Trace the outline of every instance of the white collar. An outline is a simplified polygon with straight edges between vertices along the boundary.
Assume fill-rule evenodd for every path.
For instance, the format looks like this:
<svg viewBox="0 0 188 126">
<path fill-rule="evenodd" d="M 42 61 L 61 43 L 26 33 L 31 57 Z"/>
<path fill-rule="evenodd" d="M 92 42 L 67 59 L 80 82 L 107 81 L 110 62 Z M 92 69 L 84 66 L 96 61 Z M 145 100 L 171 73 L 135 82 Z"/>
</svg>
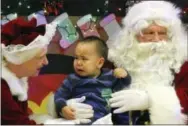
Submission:
<svg viewBox="0 0 188 126">
<path fill-rule="evenodd" d="M 5 65 L 2 65 L 2 77 L 7 83 L 10 89 L 11 93 L 13 96 L 17 96 L 19 101 L 23 101 L 27 100 L 28 96 L 27 92 L 28 90 L 28 78 L 26 77 L 20 78 L 22 79 L 17 78 L 15 74 L 9 70 L 8 69 Z"/>
</svg>

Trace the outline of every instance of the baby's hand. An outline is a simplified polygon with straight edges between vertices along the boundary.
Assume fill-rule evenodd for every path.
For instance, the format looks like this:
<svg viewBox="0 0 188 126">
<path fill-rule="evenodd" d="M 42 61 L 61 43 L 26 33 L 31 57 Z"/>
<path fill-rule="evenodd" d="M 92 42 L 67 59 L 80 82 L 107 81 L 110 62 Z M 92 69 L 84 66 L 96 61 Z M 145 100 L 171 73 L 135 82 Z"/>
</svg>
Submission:
<svg viewBox="0 0 188 126">
<path fill-rule="evenodd" d="M 116 78 L 125 78 L 127 75 L 126 69 L 125 71 L 123 68 L 117 68 L 113 70 L 115 71 L 113 73 Z"/>
<path fill-rule="evenodd" d="M 76 119 L 75 118 L 75 112 L 74 114 L 75 110 L 74 109 L 68 106 L 66 106 L 62 108 L 62 113 L 64 118 L 70 120 Z"/>
</svg>

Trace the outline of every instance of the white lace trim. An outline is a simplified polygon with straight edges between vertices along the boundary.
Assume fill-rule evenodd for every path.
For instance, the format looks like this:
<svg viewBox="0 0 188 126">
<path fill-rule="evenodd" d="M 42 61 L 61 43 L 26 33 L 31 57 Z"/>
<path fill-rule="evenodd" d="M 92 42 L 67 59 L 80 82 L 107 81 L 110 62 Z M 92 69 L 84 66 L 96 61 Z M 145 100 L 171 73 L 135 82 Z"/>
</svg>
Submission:
<svg viewBox="0 0 188 126">
<path fill-rule="evenodd" d="M 16 45 L 10 45 L 6 46 L 2 44 L 1 44 L 3 56 L 9 61 L 16 64 L 20 64 L 24 62 L 24 59 L 18 58 L 16 57 L 19 57 L 19 54 L 31 51 L 37 48 L 42 48 L 49 44 L 55 34 L 57 24 L 58 23 L 54 22 L 50 24 L 46 24 L 46 32 L 44 36 L 40 35 L 32 41 L 29 45 L 25 46 L 20 44 Z M 33 55 L 29 57 L 35 56 L 34 55 L 37 53 L 30 53 L 28 54 Z"/>
</svg>

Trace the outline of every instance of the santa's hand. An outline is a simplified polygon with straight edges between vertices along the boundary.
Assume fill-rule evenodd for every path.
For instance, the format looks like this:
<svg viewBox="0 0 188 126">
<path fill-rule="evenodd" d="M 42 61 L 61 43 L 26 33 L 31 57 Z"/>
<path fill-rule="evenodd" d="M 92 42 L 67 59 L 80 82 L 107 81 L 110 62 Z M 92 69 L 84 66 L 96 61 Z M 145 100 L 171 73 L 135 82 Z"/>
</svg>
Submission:
<svg viewBox="0 0 188 126">
<path fill-rule="evenodd" d="M 72 107 L 75 111 L 75 118 L 80 120 L 78 121 L 81 123 L 87 123 L 91 120 L 89 119 L 92 118 L 94 113 L 92 106 L 88 105 L 89 104 L 81 103 L 86 99 L 85 96 L 84 96 L 80 98 L 71 99 L 67 101 L 67 105 Z"/>
<path fill-rule="evenodd" d="M 114 110 L 114 113 L 122 113 L 127 111 L 136 110 L 144 110 L 148 108 L 149 106 L 149 100 L 147 92 L 143 91 L 144 90 L 129 89 L 127 90 L 123 90 L 112 94 L 112 98 L 108 101 L 110 101 L 110 106 L 113 108 L 118 108 Z"/>
<path fill-rule="evenodd" d="M 114 68 L 113 75 L 117 78 L 125 78 L 127 75 L 126 69 L 125 71 L 123 68 L 116 68 L 115 70 Z"/>
</svg>

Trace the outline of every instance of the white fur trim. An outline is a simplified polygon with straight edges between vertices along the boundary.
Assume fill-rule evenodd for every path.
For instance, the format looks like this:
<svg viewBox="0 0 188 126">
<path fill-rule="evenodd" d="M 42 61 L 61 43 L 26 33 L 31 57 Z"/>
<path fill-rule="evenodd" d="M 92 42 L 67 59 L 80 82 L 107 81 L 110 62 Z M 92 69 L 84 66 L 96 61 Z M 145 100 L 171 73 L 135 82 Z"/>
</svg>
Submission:
<svg viewBox="0 0 188 126">
<path fill-rule="evenodd" d="M 10 89 L 11 93 L 13 96 L 17 96 L 19 101 L 23 101 L 27 100 L 28 96 L 28 82 L 26 77 L 20 79 L 16 77 L 17 76 L 5 67 L 7 66 L 2 65 L 2 77 L 7 83 Z"/>
<path fill-rule="evenodd" d="M 1 23 L 1 25 L 4 25 L 8 23 L 8 22 L 17 18 L 17 13 L 13 13 L 9 14 L 2 18 Z"/>
<path fill-rule="evenodd" d="M 92 18 L 91 14 L 87 14 L 89 15 L 86 15 L 78 20 L 77 23 L 77 24 L 79 27 L 88 22 L 92 19 Z"/>
<path fill-rule="evenodd" d="M 174 87 L 166 86 L 157 86 L 151 85 L 146 88 L 146 89 L 149 95 L 150 103 L 149 102 L 150 106 L 149 108 L 151 123 L 154 124 L 185 124 L 185 118 L 183 114 L 181 112 L 181 106 L 178 98 L 174 89 Z"/>
<path fill-rule="evenodd" d="M 174 6 L 172 3 L 164 1 L 142 1 L 144 2 L 139 2 L 139 3 L 134 5 L 129 11 L 127 14 L 126 18 L 123 19 L 123 23 L 127 28 L 131 28 L 132 29 L 137 22 L 143 20 L 156 20 L 160 19 L 168 21 L 169 23 L 173 25 L 176 24 L 180 24 L 179 13 L 181 12 L 179 8 L 175 8 L 175 4 Z"/>
</svg>

